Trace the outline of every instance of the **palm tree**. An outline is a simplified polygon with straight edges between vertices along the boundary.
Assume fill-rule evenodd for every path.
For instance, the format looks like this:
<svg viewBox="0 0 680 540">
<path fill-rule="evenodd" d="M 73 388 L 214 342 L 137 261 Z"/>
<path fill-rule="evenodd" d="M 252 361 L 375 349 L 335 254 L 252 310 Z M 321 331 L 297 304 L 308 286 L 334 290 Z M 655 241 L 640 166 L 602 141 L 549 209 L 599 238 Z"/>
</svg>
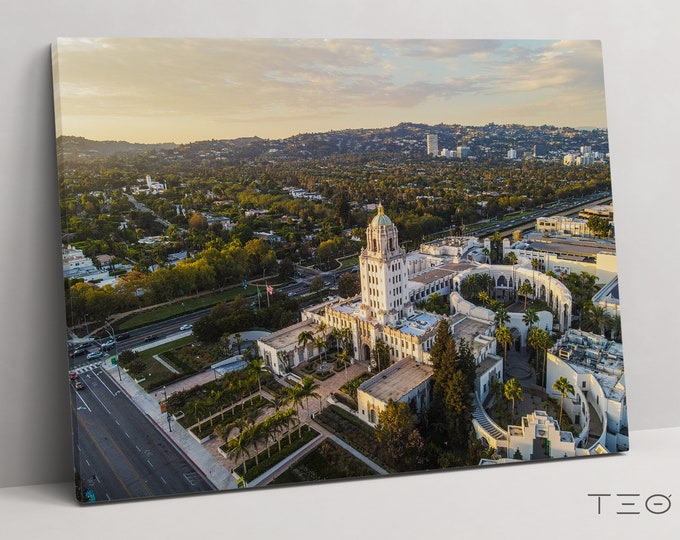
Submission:
<svg viewBox="0 0 680 540">
<path fill-rule="evenodd" d="M 294 406 L 296 411 L 296 415 L 299 417 L 299 408 L 304 398 L 303 392 L 301 384 L 298 383 L 292 386 L 287 389 L 288 399 L 290 403 Z M 301 435 L 301 421 L 299 434 Z"/>
<path fill-rule="evenodd" d="M 522 401 L 523 399 L 523 391 L 521 386 L 516 378 L 510 378 L 505 384 L 503 388 L 505 398 L 512 401 L 512 418 L 514 422 L 514 407 L 515 399 Z"/>
<path fill-rule="evenodd" d="M 312 332 L 310 331 L 302 331 L 298 336 L 298 344 L 302 346 L 304 350 L 305 348 L 306 350 L 307 345 L 312 342 L 314 341 L 314 336 Z M 308 354 L 308 360 L 311 355 Z"/>
<path fill-rule="evenodd" d="M 306 401 L 306 406 L 308 413 L 310 412 L 309 407 L 309 398 L 321 398 L 317 391 L 320 387 L 313 377 L 309 376 L 305 376 L 301 382 L 301 391 L 302 397 L 304 397 Z"/>
<path fill-rule="evenodd" d="M 609 321 L 610 317 L 603 306 L 590 306 L 585 315 L 586 322 L 590 329 L 594 331 L 599 331 L 599 335 L 604 335 L 605 326 L 609 326 Z"/>
<path fill-rule="evenodd" d="M 340 329 L 333 327 L 329 336 L 335 340 L 336 350 L 336 351 L 340 349 L 340 340 L 342 335 L 342 331 Z"/>
<path fill-rule="evenodd" d="M 246 462 L 250 455 L 249 446 L 251 441 L 249 439 L 249 431 L 245 431 L 227 443 L 227 455 L 237 461 L 243 457 L 242 466 L 243 464 L 243 474 L 245 475 L 247 471 L 246 466 Z"/>
<path fill-rule="evenodd" d="M 261 374 L 268 372 L 268 369 L 261 357 L 257 357 L 248 362 L 248 368 L 251 372 L 255 374 L 257 378 L 258 386 L 259 391 L 261 392 L 261 382 L 260 378 Z"/>
<path fill-rule="evenodd" d="M 278 412 L 287 402 L 288 404 L 288 397 L 284 394 L 274 394 L 272 401 L 272 404 L 275 410 L 275 412 Z"/>
<path fill-rule="evenodd" d="M 495 323 L 497 327 L 501 326 L 506 325 L 510 322 L 510 316 L 504 306 L 497 307 L 495 314 Z"/>
<path fill-rule="evenodd" d="M 483 291 L 477 294 L 478 299 L 484 306 L 488 305 L 491 299 L 489 295 L 486 291 Z"/>
<path fill-rule="evenodd" d="M 533 289 L 529 283 L 525 281 L 519 288 L 517 292 L 519 295 L 523 295 L 524 297 L 524 309 L 526 312 L 526 307 L 527 303 L 528 295 L 532 293 Z"/>
<path fill-rule="evenodd" d="M 222 390 L 212 389 L 210 395 L 211 395 L 212 403 L 216 405 L 220 408 L 221 418 L 223 421 L 224 417 L 224 412 L 223 408 L 220 403 L 221 399 L 223 395 L 223 391 Z M 212 425 L 212 415 L 211 417 L 211 427 Z"/>
<path fill-rule="evenodd" d="M 517 262 L 517 257 L 514 252 L 510 252 L 507 257 L 508 258 L 508 262 L 512 265 L 515 265 Z"/>
<path fill-rule="evenodd" d="M 347 365 L 348 351 L 344 348 L 342 351 L 337 354 L 337 359 L 344 367 L 344 369 L 346 377 L 346 381 L 348 380 Z"/>
<path fill-rule="evenodd" d="M 240 356 L 241 352 L 241 346 L 243 342 L 243 341 L 242 337 L 240 333 L 236 333 L 233 337 L 238 350 L 238 353 Z"/>
<path fill-rule="evenodd" d="M 279 361 L 279 365 L 283 367 L 286 372 L 290 371 L 290 365 L 291 353 L 283 350 L 277 351 L 277 356 Z"/>
<path fill-rule="evenodd" d="M 352 332 L 351 328 L 347 327 L 341 330 L 341 337 L 343 345 L 343 349 L 348 350 L 351 354 L 353 345 L 352 342 Z"/>
<path fill-rule="evenodd" d="M 373 356 L 376 362 L 378 371 L 382 371 L 384 369 L 389 366 L 390 358 L 389 351 L 386 344 L 382 339 L 377 339 L 373 351 Z"/>
<path fill-rule="evenodd" d="M 496 335 L 497 342 L 503 346 L 504 350 L 504 367 L 507 363 L 507 346 L 513 343 L 513 338 L 512 334 L 510 330 L 506 325 L 502 325 L 497 328 L 495 335 Z"/>
<path fill-rule="evenodd" d="M 559 377 L 553 384 L 552 388 L 561 394 L 560 412 L 559 423 L 561 426 L 561 421 L 563 409 L 563 405 L 564 399 L 568 394 L 574 394 L 575 392 L 573 385 L 564 377 Z"/>
<path fill-rule="evenodd" d="M 317 336 L 314 341 L 314 344 L 316 348 L 317 348 L 319 353 L 320 358 L 323 350 L 324 358 L 325 356 L 326 343 L 324 337 L 320 336 Z"/>
<path fill-rule="evenodd" d="M 530 307 L 531 308 L 526 309 L 523 315 L 522 320 L 524 324 L 526 324 L 529 330 L 539 321 L 539 317 L 535 309 Z"/>
</svg>

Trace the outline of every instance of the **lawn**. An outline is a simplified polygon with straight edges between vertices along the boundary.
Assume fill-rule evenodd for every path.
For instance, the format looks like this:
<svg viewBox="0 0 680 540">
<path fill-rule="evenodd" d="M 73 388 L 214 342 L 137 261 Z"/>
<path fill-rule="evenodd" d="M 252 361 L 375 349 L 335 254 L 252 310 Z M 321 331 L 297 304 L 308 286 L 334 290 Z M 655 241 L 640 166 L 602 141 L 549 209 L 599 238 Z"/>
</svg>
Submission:
<svg viewBox="0 0 680 540">
<path fill-rule="evenodd" d="M 350 413 L 334 405 L 330 405 L 323 410 L 320 414 L 315 415 L 314 419 L 321 425 L 329 430 L 360 452 L 387 470 L 391 470 L 380 461 L 379 454 L 379 444 L 375 434 L 375 430 Z"/>
<path fill-rule="evenodd" d="M 114 325 L 117 332 L 127 331 L 154 323 L 166 320 L 176 316 L 192 312 L 211 307 L 223 301 L 231 301 L 237 296 L 247 297 L 256 294 L 257 288 L 252 285 L 248 285 L 245 289 L 241 287 L 235 287 L 218 293 L 187 299 L 138 313 L 125 320 Z"/>
<path fill-rule="evenodd" d="M 258 454 L 257 463 L 255 457 L 246 460 L 246 466 L 247 472 L 244 476 L 247 481 L 251 481 L 263 474 L 300 448 L 321 435 L 317 431 L 305 424 L 301 428 L 302 434 L 300 438 L 297 428 L 290 431 L 291 439 L 290 444 L 287 435 L 281 436 L 281 451 L 278 450 L 278 444 L 275 442 L 269 446 L 271 455 L 267 457 L 267 450 L 265 449 Z M 235 468 L 234 470 L 241 475 L 243 468 L 242 464 Z M 222 446 L 223 452 L 227 449 Z"/>
<path fill-rule="evenodd" d="M 144 362 L 145 368 L 140 377 L 145 379 L 139 384 L 146 390 L 149 390 L 171 382 L 186 375 L 180 366 L 176 365 L 167 357 L 163 359 L 180 372 L 179 375 L 170 371 L 152 356 L 159 355 L 181 348 L 196 340 L 193 336 L 188 336 L 153 348 L 142 351 L 139 354 L 140 359 Z"/>
<path fill-rule="evenodd" d="M 379 474 L 331 440 L 325 440 L 314 450 L 276 478 L 271 484 L 275 485 L 356 477 L 371 476 Z"/>
</svg>

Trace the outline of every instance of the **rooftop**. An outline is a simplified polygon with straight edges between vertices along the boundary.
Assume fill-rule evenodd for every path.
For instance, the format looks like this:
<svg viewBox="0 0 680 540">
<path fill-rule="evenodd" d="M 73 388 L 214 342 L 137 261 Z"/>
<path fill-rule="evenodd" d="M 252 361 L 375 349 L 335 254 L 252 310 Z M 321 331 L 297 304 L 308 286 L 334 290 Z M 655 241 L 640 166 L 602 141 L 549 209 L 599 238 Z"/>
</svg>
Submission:
<svg viewBox="0 0 680 540">
<path fill-rule="evenodd" d="M 567 363 L 578 373 L 593 373 L 608 398 L 617 401 L 621 401 L 625 394 L 625 383 L 622 346 L 599 335 L 572 329 L 567 332 L 555 345 L 550 352 Z"/>
<path fill-rule="evenodd" d="M 443 318 L 439 316 L 428 312 L 418 312 L 404 320 L 400 320 L 398 324 L 393 326 L 405 334 L 419 336 L 423 335 L 433 329 Z"/>
<path fill-rule="evenodd" d="M 259 339 L 260 342 L 279 350 L 291 347 L 292 346 L 297 346 L 299 334 L 304 331 L 311 331 L 316 330 L 314 320 L 308 319 L 303 321 L 279 330 Z"/>
<path fill-rule="evenodd" d="M 411 358 L 407 358 L 397 362 L 360 385 L 358 389 L 383 402 L 387 402 L 391 399 L 397 401 L 402 398 L 409 392 L 430 378 L 433 373 L 432 367 L 418 362 Z"/>
<path fill-rule="evenodd" d="M 454 321 L 452 331 L 453 337 L 457 340 L 464 338 L 471 346 L 475 337 L 488 331 L 488 329 L 494 325 L 494 323 L 482 321 L 465 316 L 463 316 L 458 322 Z"/>
</svg>

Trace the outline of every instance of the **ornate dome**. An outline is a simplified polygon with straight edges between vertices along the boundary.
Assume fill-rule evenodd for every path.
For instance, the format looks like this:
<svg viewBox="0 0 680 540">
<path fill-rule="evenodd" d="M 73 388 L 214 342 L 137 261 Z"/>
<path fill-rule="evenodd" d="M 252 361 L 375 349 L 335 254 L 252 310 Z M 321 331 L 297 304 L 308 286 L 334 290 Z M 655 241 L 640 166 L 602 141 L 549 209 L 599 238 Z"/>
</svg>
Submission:
<svg viewBox="0 0 680 540">
<path fill-rule="evenodd" d="M 384 210 L 382 205 L 383 204 L 379 203 L 378 208 L 378 214 L 373 218 L 371 222 L 371 226 L 383 226 L 390 225 L 393 223 L 388 216 L 384 214 Z"/>
</svg>

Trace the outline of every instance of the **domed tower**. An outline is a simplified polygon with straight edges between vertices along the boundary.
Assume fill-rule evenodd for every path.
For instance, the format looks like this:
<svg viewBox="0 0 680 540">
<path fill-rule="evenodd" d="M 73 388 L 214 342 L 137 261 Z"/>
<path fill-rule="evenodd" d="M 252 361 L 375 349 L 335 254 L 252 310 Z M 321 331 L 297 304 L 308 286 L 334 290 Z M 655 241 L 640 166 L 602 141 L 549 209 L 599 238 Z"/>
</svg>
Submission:
<svg viewBox="0 0 680 540">
<path fill-rule="evenodd" d="M 410 303 L 407 288 L 408 275 L 405 260 L 405 253 L 400 247 L 398 241 L 398 230 L 388 216 L 384 214 L 383 206 L 379 203 L 377 215 L 373 219 L 367 229 L 367 247 L 363 249 L 359 256 L 362 298 L 362 315 L 366 318 L 373 319 L 382 325 L 395 323 L 398 319 L 410 315 L 413 309 Z"/>
</svg>

